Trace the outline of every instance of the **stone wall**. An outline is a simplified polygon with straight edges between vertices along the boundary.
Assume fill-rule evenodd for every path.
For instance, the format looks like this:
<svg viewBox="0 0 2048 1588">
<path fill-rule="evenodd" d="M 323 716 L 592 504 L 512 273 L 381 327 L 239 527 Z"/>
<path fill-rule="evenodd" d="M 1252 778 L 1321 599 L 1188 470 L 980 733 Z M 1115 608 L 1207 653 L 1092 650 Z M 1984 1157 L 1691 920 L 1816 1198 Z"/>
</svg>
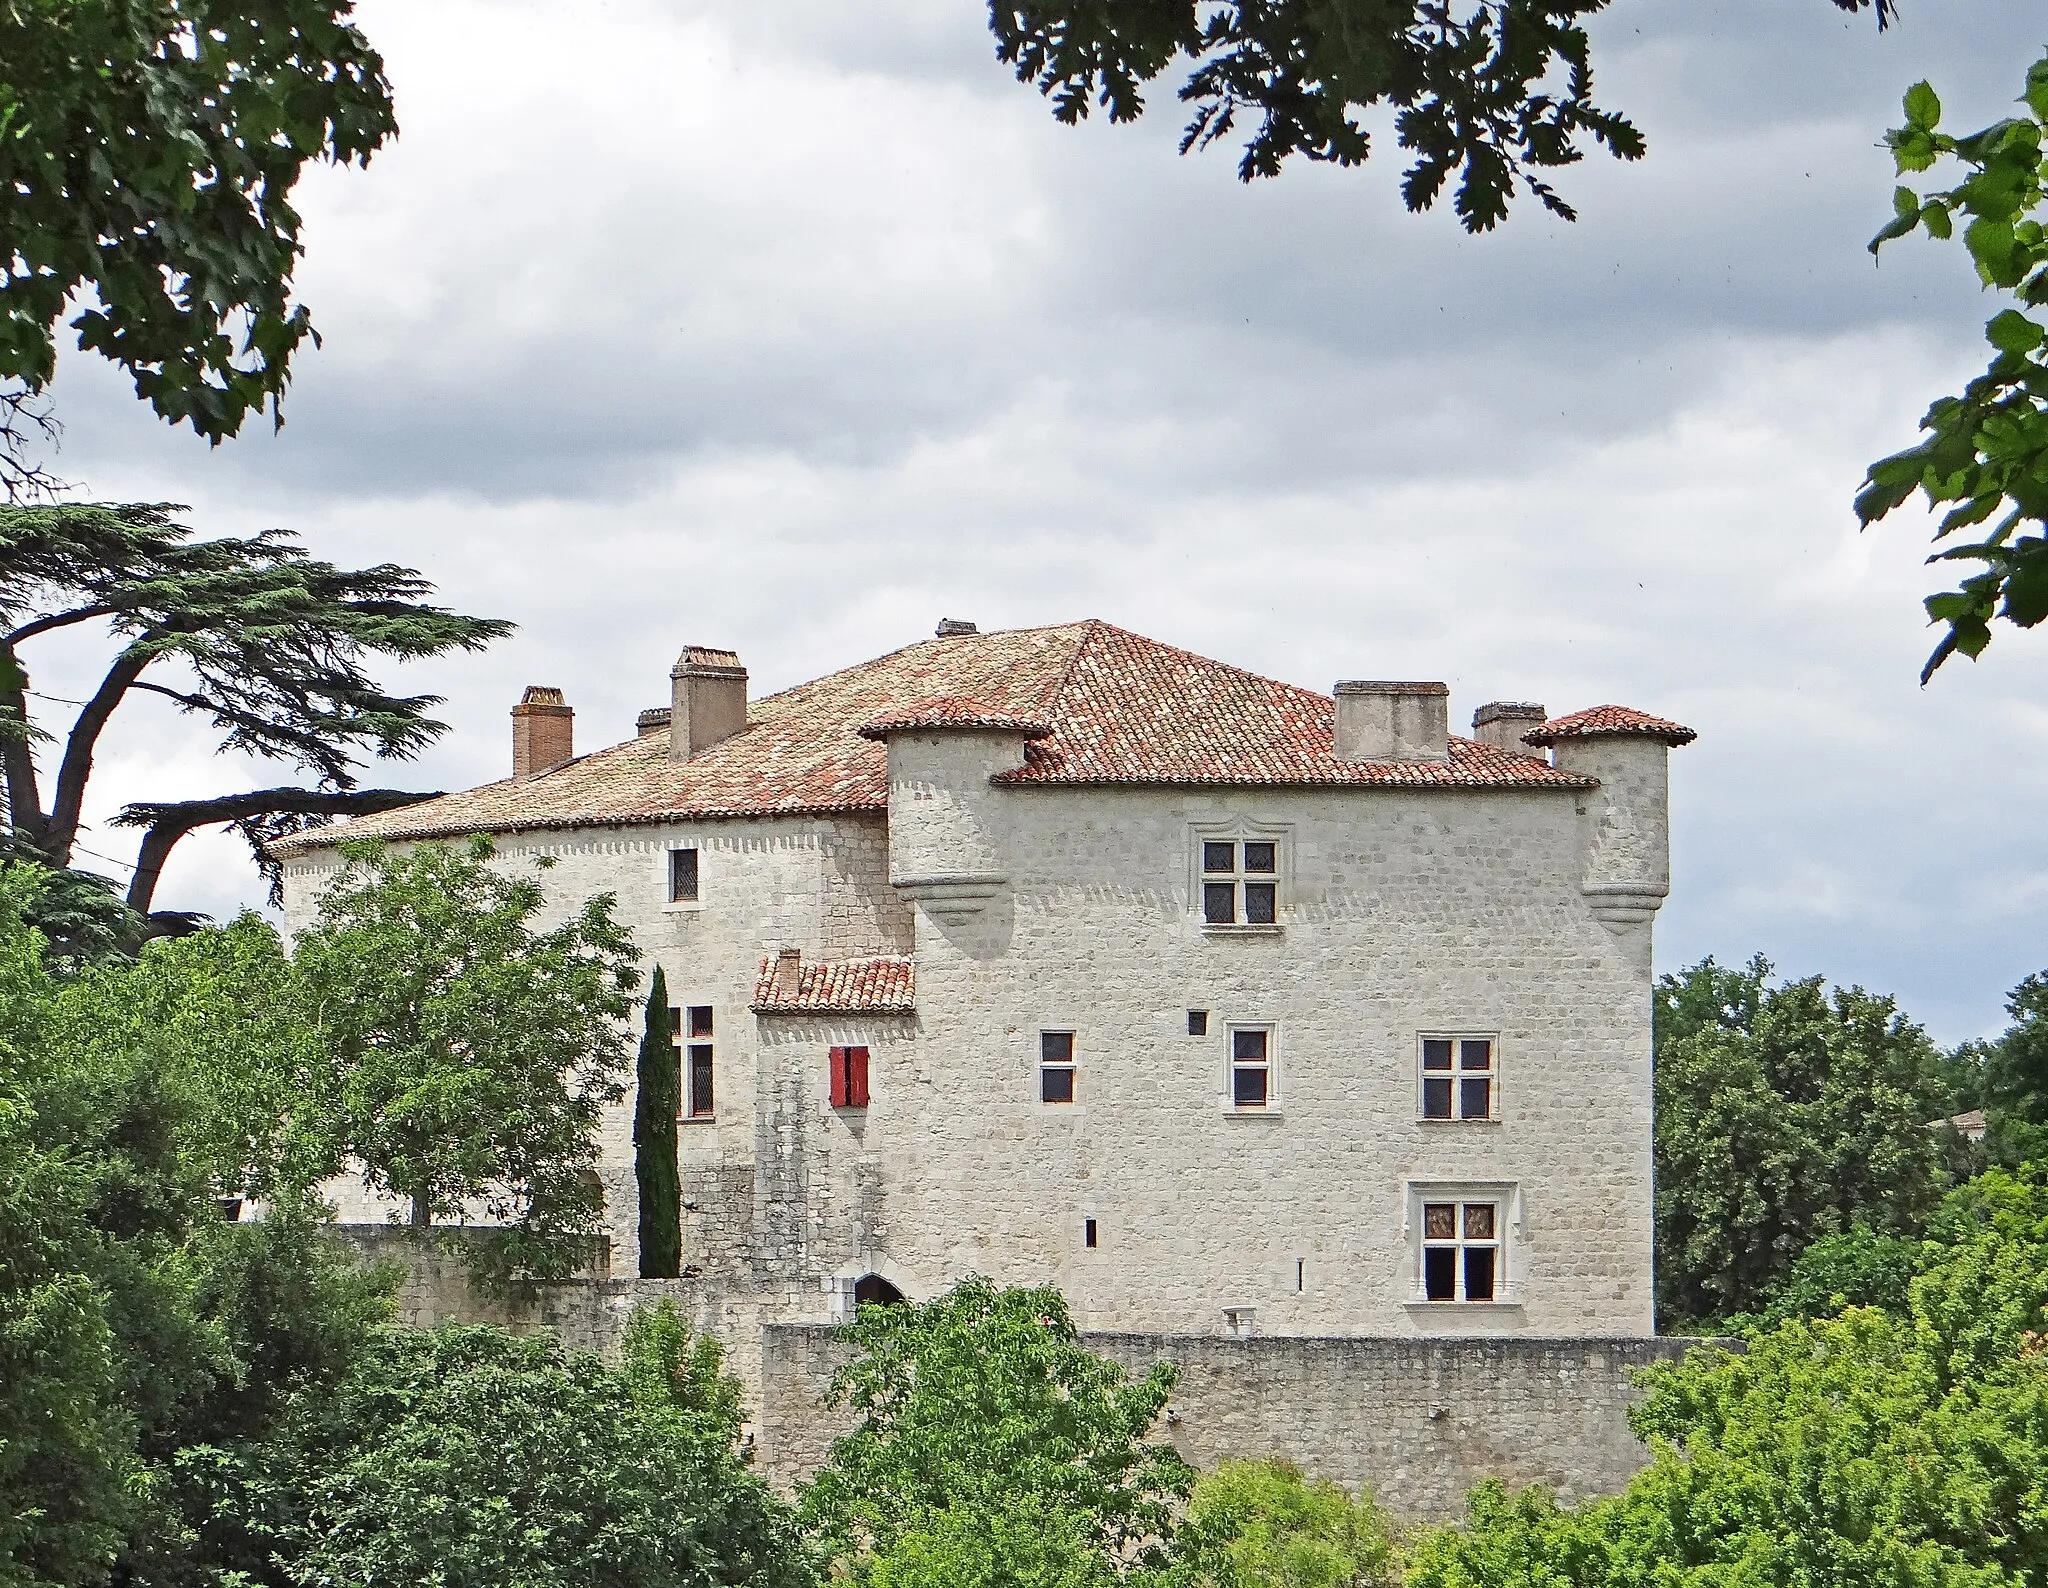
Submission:
<svg viewBox="0 0 2048 1588">
<path fill-rule="evenodd" d="M 1404 1519 L 1441 1519 L 1457 1514 L 1467 1489 L 1484 1477 L 1549 1484 L 1569 1499 L 1618 1490 L 1646 1459 L 1626 1425 L 1635 1369 L 1677 1357 L 1701 1342 L 1679 1339 L 1503 1339 L 1299 1338 L 1087 1333 L 1083 1343 L 1140 1376 L 1161 1359 L 1176 1364 L 1178 1384 L 1161 1433 L 1200 1468 L 1235 1458 L 1281 1454 L 1311 1474 L 1370 1491 Z M 426 1248 L 402 1228 L 357 1225 L 340 1229 L 369 1259 L 395 1262 L 407 1272 L 399 1300 L 400 1321 L 415 1328 L 447 1322 L 495 1323 L 521 1333 L 552 1331 L 570 1348 L 612 1353 L 634 1308 L 670 1298 L 693 1325 L 727 1344 L 729 1365 L 746 1387 L 759 1466 L 785 1488 L 815 1470 L 850 1421 L 822 1404 L 832 1372 L 847 1356 L 843 1340 L 828 1327 L 767 1322 L 746 1294 L 713 1281 L 614 1279 L 596 1264 L 587 1277 L 556 1283 L 519 1283 L 500 1299 L 473 1292 L 452 1243 Z"/>
<path fill-rule="evenodd" d="M 1195 1466 L 1209 1469 L 1224 1460 L 1282 1455 L 1317 1477 L 1370 1492 L 1403 1520 L 1445 1520 L 1460 1514 L 1467 1489 L 1486 1477 L 1547 1484 L 1569 1499 L 1618 1491 L 1648 1458 L 1626 1424 L 1626 1409 L 1640 1397 L 1632 1375 L 1652 1363 L 1676 1359 L 1702 1342 L 1682 1339 L 1444 1339 L 1216 1337 L 1089 1333 L 1082 1343 L 1139 1376 L 1161 1359 L 1175 1363 L 1179 1380 L 1161 1432 Z M 785 1484 L 816 1468 L 848 1419 L 822 1409 L 821 1395 L 846 1349 L 834 1330 L 773 1323 L 762 1330 L 763 1397 L 756 1425 L 758 1460 L 769 1475 Z"/>
</svg>

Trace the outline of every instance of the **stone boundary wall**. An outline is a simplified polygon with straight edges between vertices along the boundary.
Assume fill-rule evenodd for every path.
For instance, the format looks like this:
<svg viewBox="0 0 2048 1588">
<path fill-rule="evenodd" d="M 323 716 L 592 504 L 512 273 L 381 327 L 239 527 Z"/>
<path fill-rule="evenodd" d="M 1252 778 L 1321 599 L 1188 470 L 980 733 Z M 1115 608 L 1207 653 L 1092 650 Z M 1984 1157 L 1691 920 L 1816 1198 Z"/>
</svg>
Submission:
<svg viewBox="0 0 2048 1588">
<path fill-rule="evenodd" d="M 1159 1360 L 1173 1361 L 1180 1375 L 1162 1432 L 1193 1465 L 1207 1468 L 1227 1459 L 1282 1455 L 1313 1476 L 1370 1492 L 1404 1520 L 1447 1520 L 1461 1513 L 1467 1489 L 1485 1477 L 1548 1484 L 1567 1500 L 1617 1491 L 1648 1461 L 1625 1421 L 1627 1408 L 1642 1397 L 1632 1381 L 1636 1369 L 1679 1358 L 1704 1341 L 1689 1339 L 1448 1339 L 1251 1337 L 1088 1333 L 1082 1343 L 1140 1376 Z M 847 1349 L 829 1327 L 769 1323 L 763 1329 L 763 1387 L 757 1447 L 764 1470 L 783 1482 L 814 1469 L 848 1420 L 820 1409 L 819 1396 Z"/>
<path fill-rule="evenodd" d="M 1198 1468 L 1235 1458 L 1282 1455 L 1317 1477 L 1368 1490 L 1402 1519 L 1439 1521 L 1459 1514 L 1466 1491 L 1484 1477 L 1548 1484 L 1569 1500 L 1619 1490 L 1648 1456 L 1629 1430 L 1625 1412 L 1639 1397 L 1634 1372 L 1711 1342 L 1680 1338 L 1597 1339 L 1215 1336 L 1088 1333 L 1082 1343 L 1139 1376 L 1158 1360 L 1173 1361 L 1180 1377 L 1161 1432 Z M 731 1294 L 703 1280 L 612 1279 L 603 1258 L 582 1277 L 555 1283 L 518 1282 L 500 1299 L 474 1292 L 451 1242 L 431 1249 L 402 1227 L 345 1224 L 337 1230 L 370 1260 L 396 1263 L 407 1273 L 398 1300 L 399 1322 L 414 1328 L 449 1322 L 498 1324 L 521 1334 L 551 1330 L 570 1348 L 613 1352 L 634 1309 L 672 1298 L 693 1327 L 719 1337 L 755 1411 L 755 1459 L 766 1476 L 787 1487 L 815 1470 L 851 1419 L 821 1404 L 832 1373 L 849 1352 L 830 1326 L 762 1321 L 763 1296 Z"/>
</svg>

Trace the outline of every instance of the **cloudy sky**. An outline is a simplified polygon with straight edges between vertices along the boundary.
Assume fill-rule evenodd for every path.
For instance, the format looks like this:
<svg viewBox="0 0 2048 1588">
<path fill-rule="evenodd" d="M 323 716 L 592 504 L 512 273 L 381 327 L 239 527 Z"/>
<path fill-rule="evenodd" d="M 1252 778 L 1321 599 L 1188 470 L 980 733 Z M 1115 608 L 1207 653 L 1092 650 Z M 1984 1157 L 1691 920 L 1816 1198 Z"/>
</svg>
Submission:
<svg viewBox="0 0 2048 1588">
<path fill-rule="evenodd" d="M 361 22 L 388 59 L 404 132 L 367 172 L 319 172 L 301 187 L 310 250 L 300 281 L 327 345 L 302 361 L 281 435 L 255 431 L 217 451 L 152 423 L 114 372 L 74 354 L 56 392 L 69 428 L 59 468 L 98 498 L 184 501 L 209 534 L 286 526 L 333 560 L 417 565 L 458 609 L 516 619 L 521 632 L 486 655 L 413 670 L 401 683 L 447 696 L 443 746 L 373 781 L 462 788 L 508 769 L 508 709 L 528 681 L 567 689 L 583 749 L 625 738 L 685 641 L 738 648 L 759 694 L 921 638 L 945 615 L 1005 628 L 1095 616 L 1305 686 L 1356 676 L 1447 678 L 1455 724 L 1492 698 L 1631 703 L 1696 725 L 1701 740 L 1674 758 L 1675 889 L 1657 928 L 1660 967 L 1764 952 L 1782 969 L 1892 991 L 1944 1041 L 1997 1030 L 2005 990 L 2048 960 L 2048 869 L 2025 814 L 2048 792 L 2048 637 L 2008 635 L 1922 690 L 1925 521 L 1906 515 L 1859 535 L 1849 505 L 1865 463 L 1911 442 L 1925 404 L 1982 366 L 1983 298 L 1959 249 L 1910 241 L 1875 268 L 1862 245 L 1889 214 L 1890 164 L 1878 141 L 1909 81 L 1930 75 L 1960 122 L 2002 115 L 2043 37 L 2038 0 L 1915 0 L 1888 36 L 1818 0 L 1618 0 L 1595 29 L 1599 95 L 1646 130 L 1650 158 L 1565 172 L 1576 226 L 1526 203 L 1490 237 L 1400 209 L 1392 140 L 1362 172 L 1301 168 L 1245 189 L 1229 152 L 1179 159 L 1169 94 L 1139 127 L 1064 129 L 995 62 L 978 0 L 584 0 L 573 12 L 524 0 L 364 0 Z M 103 757 L 96 808 L 278 780 L 272 771 L 222 767 L 188 720 L 130 705 Z M 158 902 L 228 912 L 261 889 L 229 840 L 187 842 Z M 45 693 L 73 693 L 88 658 L 79 646 L 28 659 Z M 133 842 L 102 827 L 86 846 L 125 861 Z"/>
</svg>

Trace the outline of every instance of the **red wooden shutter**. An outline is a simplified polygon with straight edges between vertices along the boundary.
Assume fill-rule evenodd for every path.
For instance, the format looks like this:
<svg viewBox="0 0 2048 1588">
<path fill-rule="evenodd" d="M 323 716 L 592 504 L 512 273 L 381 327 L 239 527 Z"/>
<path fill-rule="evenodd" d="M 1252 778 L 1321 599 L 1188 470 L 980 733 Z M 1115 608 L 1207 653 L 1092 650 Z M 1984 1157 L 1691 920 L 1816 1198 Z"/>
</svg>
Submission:
<svg viewBox="0 0 2048 1588">
<path fill-rule="evenodd" d="M 849 1088 L 849 1077 L 848 1048 L 835 1046 L 829 1049 L 830 1107 L 841 1108 L 848 1106 Z"/>
<path fill-rule="evenodd" d="M 869 1051 L 864 1045 L 845 1049 L 846 1057 L 848 1107 L 866 1108 L 869 1102 L 868 1087 L 868 1071 Z"/>
</svg>

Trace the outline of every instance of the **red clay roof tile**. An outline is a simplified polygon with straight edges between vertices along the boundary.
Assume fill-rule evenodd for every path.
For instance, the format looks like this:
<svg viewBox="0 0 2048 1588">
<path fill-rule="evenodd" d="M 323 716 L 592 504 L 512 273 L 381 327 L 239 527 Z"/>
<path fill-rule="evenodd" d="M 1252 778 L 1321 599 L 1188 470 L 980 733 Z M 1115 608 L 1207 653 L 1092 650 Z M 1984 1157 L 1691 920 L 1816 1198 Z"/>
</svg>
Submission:
<svg viewBox="0 0 2048 1588">
<path fill-rule="evenodd" d="M 841 1012 L 914 1013 L 914 969 L 910 959 L 885 957 L 801 965 L 796 988 L 776 989 L 776 957 L 764 956 L 761 960 L 751 1009 L 757 1014 L 837 1013 Z"/>
<path fill-rule="evenodd" d="M 1623 706 L 1601 705 L 1550 720 L 1523 736 L 1524 742 L 1537 747 L 1549 746 L 1565 738 L 1629 736 L 1657 738 L 1674 747 L 1692 742 L 1698 735 L 1688 727 Z"/>
<path fill-rule="evenodd" d="M 1053 729 L 1041 721 L 1010 712 L 969 697 L 941 696 L 915 702 L 861 725 L 856 731 L 865 739 L 885 740 L 890 733 L 902 731 L 972 729 L 1015 731 L 1031 739 L 1051 736 Z"/>
<path fill-rule="evenodd" d="M 1532 758 L 1454 737 L 1444 762 L 1340 762 L 1333 756 L 1334 700 L 1092 620 L 1055 627 L 938 637 L 752 702 L 746 729 L 681 764 L 669 760 L 667 735 L 654 732 L 524 779 L 510 779 L 303 835 L 273 846 L 280 855 L 331 845 L 347 837 L 409 838 L 681 820 L 887 811 L 887 747 L 861 732 L 936 706 L 1052 730 L 1025 747 L 1025 765 L 1000 779 L 1010 785 L 1279 785 L 1501 789 L 1583 788 L 1593 782 Z"/>
</svg>

